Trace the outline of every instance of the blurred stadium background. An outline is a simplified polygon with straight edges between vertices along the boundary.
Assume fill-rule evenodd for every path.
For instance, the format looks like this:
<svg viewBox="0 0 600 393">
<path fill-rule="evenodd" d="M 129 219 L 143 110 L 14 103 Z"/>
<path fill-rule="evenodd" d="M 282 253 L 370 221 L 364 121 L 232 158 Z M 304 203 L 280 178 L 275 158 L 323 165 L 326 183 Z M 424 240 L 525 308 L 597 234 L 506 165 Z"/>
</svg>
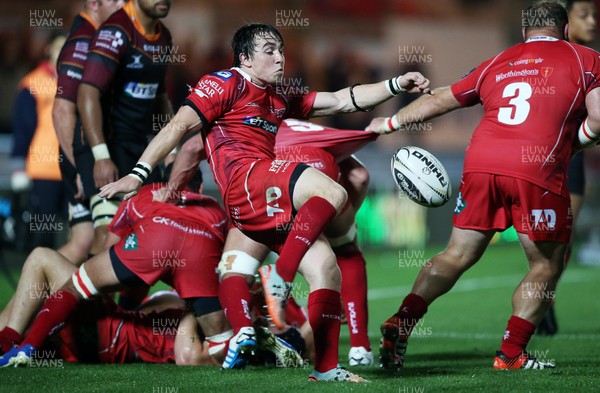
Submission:
<svg viewBox="0 0 600 393">
<path fill-rule="evenodd" d="M 243 23 L 258 21 L 273 24 L 280 29 L 286 42 L 286 77 L 299 87 L 310 86 L 311 90 L 335 90 L 353 83 L 367 83 L 411 70 L 419 70 L 431 79 L 434 86 L 449 85 L 484 60 L 520 40 L 521 13 L 530 2 L 519 0 L 290 0 L 286 1 L 264 0 L 174 0 L 170 15 L 163 21 L 171 31 L 179 62 L 170 68 L 169 92 L 176 109 L 187 93 L 187 88 L 206 72 L 229 67 L 231 60 L 229 42 L 235 30 Z M 356 154 L 371 172 L 371 194 L 360 214 L 361 240 L 366 247 L 412 248 L 445 242 L 450 228 L 454 198 L 444 208 L 424 209 L 399 196 L 389 172 L 389 157 L 399 146 L 413 144 L 428 149 L 439 157 L 449 172 L 456 190 L 460 177 L 465 148 L 482 111 L 477 107 L 455 113 L 379 140 Z M 0 8 L 0 140 L 0 215 L 4 221 L 9 215 L 14 198 L 10 192 L 11 109 L 17 83 L 44 55 L 44 44 L 55 30 L 67 29 L 82 6 L 82 1 L 70 0 L 2 1 Z M 600 223 L 594 219 L 600 212 L 600 148 L 585 155 L 588 181 L 586 202 L 578 224 L 578 241 L 584 246 L 596 245 L 600 255 Z M 413 97 L 402 96 L 369 113 L 361 113 L 317 121 L 334 127 L 360 129 L 367 125 L 373 116 L 389 115 Z M 10 225 L 4 225 L 5 246 L 19 241 L 10 237 Z M 216 193 L 211 176 L 205 176 L 209 192 Z M 515 239 L 508 233 L 500 241 Z M 158 119 L 152 133 L 161 128 Z M 44 23 L 36 22 L 43 15 Z"/>
</svg>

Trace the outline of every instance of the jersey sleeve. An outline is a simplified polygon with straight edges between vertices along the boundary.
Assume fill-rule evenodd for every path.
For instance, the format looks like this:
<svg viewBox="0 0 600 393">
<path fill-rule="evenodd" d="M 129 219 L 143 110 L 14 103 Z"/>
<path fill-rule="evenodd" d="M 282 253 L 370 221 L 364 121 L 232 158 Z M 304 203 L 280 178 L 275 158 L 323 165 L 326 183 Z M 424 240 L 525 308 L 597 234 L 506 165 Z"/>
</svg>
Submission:
<svg viewBox="0 0 600 393">
<path fill-rule="evenodd" d="M 600 53 L 588 48 L 585 48 L 588 50 L 588 54 L 586 57 L 586 61 L 584 67 L 584 85 L 585 89 L 584 93 L 586 95 L 592 90 L 600 86 Z"/>
<path fill-rule="evenodd" d="M 196 111 L 203 123 L 203 125 L 207 125 L 215 121 L 231 108 L 243 89 L 244 80 L 232 71 L 226 70 L 222 70 L 202 77 L 184 101 L 182 105 L 187 105 Z"/>
<path fill-rule="evenodd" d="M 95 86 L 103 93 L 107 91 L 111 83 L 120 63 L 125 55 L 128 45 L 129 37 L 119 25 L 106 25 L 100 28 L 90 45 L 88 57 L 85 66 L 82 82 Z"/>
<path fill-rule="evenodd" d="M 286 114 L 286 118 L 308 119 L 310 113 L 313 107 L 317 92 L 311 92 L 301 95 L 297 95 L 290 97 L 286 97 L 288 104 L 288 110 Z"/>
<path fill-rule="evenodd" d="M 479 94 L 479 89 L 484 72 L 491 61 L 490 59 L 469 72 L 462 78 L 451 86 L 451 92 L 462 107 L 472 106 L 480 103 L 481 101 Z"/>
<path fill-rule="evenodd" d="M 56 98 L 62 98 L 76 103 L 77 97 L 77 89 L 83 76 L 84 68 L 87 57 L 90 42 L 89 38 L 81 38 L 77 39 L 71 39 L 66 42 L 61 51 L 58 59 L 57 70 L 57 89 Z"/>
</svg>

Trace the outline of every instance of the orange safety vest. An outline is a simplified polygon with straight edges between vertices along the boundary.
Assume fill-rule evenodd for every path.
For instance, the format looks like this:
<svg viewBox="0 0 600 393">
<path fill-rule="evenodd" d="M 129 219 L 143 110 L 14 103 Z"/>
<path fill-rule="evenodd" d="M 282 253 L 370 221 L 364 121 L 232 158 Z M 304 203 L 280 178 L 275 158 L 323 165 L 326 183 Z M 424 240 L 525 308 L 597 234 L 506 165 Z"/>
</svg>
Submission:
<svg viewBox="0 0 600 393">
<path fill-rule="evenodd" d="M 61 181 L 61 176 L 59 163 L 62 158 L 59 154 L 59 145 L 53 124 L 52 117 L 52 109 L 57 87 L 57 78 L 55 69 L 51 66 L 49 62 L 45 61 L 24 77 L 19 84 L 19 90 L 25 89 L 29 90 L 36 102 L 37 124 L 29 149 L 26 164 L 26 171 L 29 177 L 34 180 L 52 180 Z"/>
</svg>

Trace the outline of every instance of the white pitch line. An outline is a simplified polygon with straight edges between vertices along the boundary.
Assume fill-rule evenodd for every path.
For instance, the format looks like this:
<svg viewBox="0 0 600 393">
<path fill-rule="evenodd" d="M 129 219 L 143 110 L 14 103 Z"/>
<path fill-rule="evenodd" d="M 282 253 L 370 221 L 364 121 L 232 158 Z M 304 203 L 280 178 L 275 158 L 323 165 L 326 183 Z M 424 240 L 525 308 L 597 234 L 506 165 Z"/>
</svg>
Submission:
<svg viewBox="0 0 600 393">
<path fill-rule="evenodd" d="M 516 288 L 523 278 L 525 273 L 509 275 L 487 277 L 459 280 L 450 292 L 453 293 L 470 292 L 485 289 L 512 287 Z M 401 286 L 372 289 L 368 291 L 368 300 L 378 300 L 394 298 L 398 299 L 409 293 L 413 286 Z M 569 284 L 597 280 L 597 276 L 586 271 L 575 271 L 571 272 L 567 272 L 561 280 L 559 284 L 559 290 L 561 284 Z"/>
<path fill-rule="evenodd" d="M 413 339 L 434 338 L 466 339 L 483 340 L 492 340 L 501 339 L 502 334 L 482 333 L 471 333 L 449 332 L 432 332 L 432 334 L 427 336 L 419 335 L 414 336 Z M 559 333 L 551 337 L 554 339 L 579 340 L 591 341 L 600 339 L 600 334 L 563 334 Z M 539 335 L 534 337 L 539 338 Z"/>
</svg>

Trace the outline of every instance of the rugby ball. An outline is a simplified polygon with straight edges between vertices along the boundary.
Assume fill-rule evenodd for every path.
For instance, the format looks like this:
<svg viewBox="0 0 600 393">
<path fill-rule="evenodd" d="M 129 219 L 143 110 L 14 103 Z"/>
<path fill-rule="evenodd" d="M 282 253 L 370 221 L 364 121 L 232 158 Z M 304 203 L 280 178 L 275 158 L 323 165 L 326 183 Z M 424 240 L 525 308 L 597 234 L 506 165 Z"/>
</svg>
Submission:
<svg viewBox="0 0 600 393">
<path fill-rule="evenodd" d="M 448 174 L 443 166 L 436 157 L 427 151 L 421 148 L 413 146 L 407 146 L 399 149 L 393 156 L 391 162 L 391 168 L 394 179 L 396 183 L 402 192 L 407 195 L 409 199 L 421 205 L 428 207 L 438 207 L 443 205 L 450 199 L 451 193 L 451 186 Z"/>
</svg>

